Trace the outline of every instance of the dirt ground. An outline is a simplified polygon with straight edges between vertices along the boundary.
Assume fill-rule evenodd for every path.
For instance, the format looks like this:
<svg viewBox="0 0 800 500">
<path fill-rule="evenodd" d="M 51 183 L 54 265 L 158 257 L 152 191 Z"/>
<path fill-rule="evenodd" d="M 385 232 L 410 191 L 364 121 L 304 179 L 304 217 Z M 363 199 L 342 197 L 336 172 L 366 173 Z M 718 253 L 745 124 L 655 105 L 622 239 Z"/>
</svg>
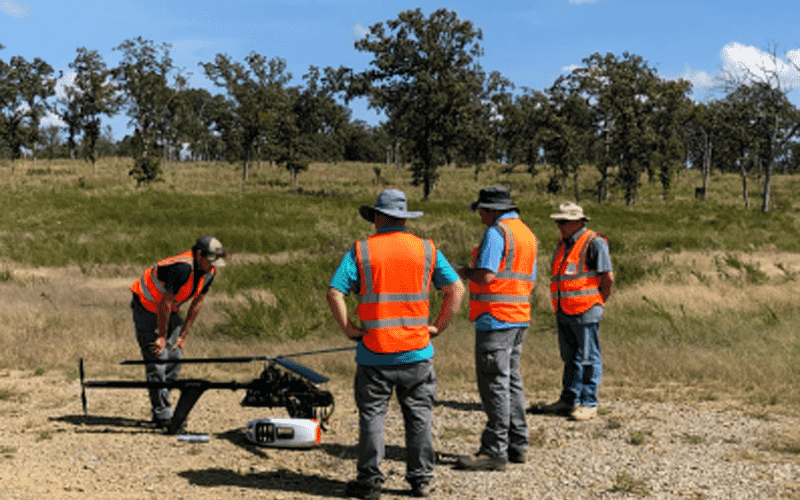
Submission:
<svg viewBox="0 0 800 500">
<path fill-rule="evenodd" d="M 0 500 L 79 499 L 197 499 L 268 498 L 272 499 L 343 498 L 345 482 L 354 478 L 358 432 L 350 378 L 341 375 L 322 386 L 332 392 L 337 406 L 319 447 L 311 450 L 283 450 L 256 446 L 245 440 L 243 428 L 253 418 L 288 416 L 283 409 L 240 407 L 243 391 L 208 390 L 189 415 L 187 432 L 208 435 L 207 443 L 189 443 L 156 430 L 149 423 L 149 403 L 144 389 L 87 389 L 88 415 L 82 414 L 79 378 L 56 371 L 0 369 Z M 691 405 L 629 401 L 604 401 L 598 419 L 581 424 L 550 416 L 528 414 L 531 444 L 526 464 L 509 466 L 505 472 L 467 473 L 453 469 L 456 455 L 475 453 L 485 419 L 475 391 L 454 390 L 440 385 L 434 416 L 433 438 L 439 457 L 431 498 L 492 499 L 660 498 L 669 499 L 723 499 L 800 498 L 797 419 L 791 412 L 765 414 L 720 401 Z M 0 336 L 7 349 L 21 349 L 13 341 L 17 331 L 29 342 L 32 335 L 45 335 L 47 322 L 59 322 L 75 332 L 68 342 L 80 342 L 87 325 L 70 323 L 72 318 L 126 335 L 119 345 L 133 342 L 126 305 L 130 269 L 120 269 L 118 277 L 101 278 L 76 268 L 52 269 L 24 269 L 5 265 L 11 279 L 0 283 Z M 407 498 L 402 417 L 394 401 L 387 417 L 384 499 Z M 116 374 L 93 364 L 88 358 L 85 377 L 90 380 L 117 379 Z M 105 357 L 124 359 L 122 348 L 113 348 Z M 72 358 L 77 348 L 72 344 L 63 346 L 64 356 Z M 529 403 L 544 400 L 553 395 L 528 394 Z M 199 368 L 186 366 L 182 377 L 195 377 Z M 31 354 L 14 350 L 13 355 L 22 358 Z M 253 364 L 251 378 L 258 376 L 259 367 Z M 86 347 L 98 350 L 89 340 Z"/>
</svg>

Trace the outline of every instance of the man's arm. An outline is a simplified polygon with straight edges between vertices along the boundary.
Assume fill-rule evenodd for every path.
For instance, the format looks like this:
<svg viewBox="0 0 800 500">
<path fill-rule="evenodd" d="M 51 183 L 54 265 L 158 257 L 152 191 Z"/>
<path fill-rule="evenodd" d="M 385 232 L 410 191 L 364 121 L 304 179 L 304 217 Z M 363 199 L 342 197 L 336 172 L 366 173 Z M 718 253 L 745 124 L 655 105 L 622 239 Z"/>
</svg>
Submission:
<svg viewBox="0 0 800 500">
<path fill-rule="evenodd" d="M 429 335 L 435 336 L 444 331 L 454 317 L 456 312 L 460 309 L 465 291 L 465 287 L 461 281 L 458 280 L 441 288 L 444 294 L 442 306 L 440 312 L 433 325 L 428 326 Z"/>
<path fill-rule="evenodd" d="M 612 272 L 599 273 L 599 286 L 601 295 L 604 302 L 605 303 L 608 299 L 611 293 L 614 281 L 614 273 Z"/>
<path fill-rule="evenodd" d="M 164 348 L 165 348 L 168 335 L 168 324 L 172 309 L 172 305 L 175 295 L 169 291 L 164 291 L 162 297 L 157 306 L 157 321 L 158 337 L 151 347 L 152 352 L 157 356 L 160 356 Z"/>
<path fill-rule="evenodd" d="M 496 278 L 496 274 L 487 269 L 463 267 L 457 270 L 460 277 L 465 280 L 474 282 L 479 285 L 484 286 L 489 284 Z"/>
<path fill-rule="evenodd" d="M 194 322 L 201 309 L 202 303 L 205 296 L 204 294 L 200 294 L 192 300 L 188 310 L 187 315 L 184 321 L 181 333 L 173 349 L 179 348 L 183 348 L 185 341 L 186 334 Z"/>
<path fill-rule="evenodd" d="M 329 287 L 327 294 L 327 300 L 334 318 L 342 331 L 352 340 L 358 340 L 367 333 L 362 329 L 356 326 L 350 319 L 345 301 L 345 294 L 341 291 L 333 287 Z"/>
</svg>

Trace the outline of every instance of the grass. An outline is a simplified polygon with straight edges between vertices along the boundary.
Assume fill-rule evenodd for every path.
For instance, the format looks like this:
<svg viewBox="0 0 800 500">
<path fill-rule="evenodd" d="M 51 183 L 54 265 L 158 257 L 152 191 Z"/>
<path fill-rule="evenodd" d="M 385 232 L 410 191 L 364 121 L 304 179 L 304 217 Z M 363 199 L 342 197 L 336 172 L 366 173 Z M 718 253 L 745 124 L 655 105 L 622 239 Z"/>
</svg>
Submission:
<svg viewBox="0 0 800 500">
<path fill-rule="evenodd" d="M 199 234 L 215 234 L 231 251 L 230 265 L 220 272 L 189 341 L 191 355 L 273 354 L 340 346 L 347 343 L 329 314 L 324 292 L 337 263 L 355 240 L 371 235 L 372 227 L 357 215 L 359 205 L 372 204 L 383 185 L 375 182 L 374 164 L 314 164 L 298 177 L 299 187 L 292 190 L 288 172 L 263 164 L 245 185 L 235 167 L 224 163 L 169 164 L 162 182 L 137 189 L 127 174 L 129 159 L 104 159 L 93 175 L 91 165 L 76 160 L 17 162 L 15 174 L 1 160 L 0 283 L 11 299 L 0 305 L 0 341 L 5 347 L 0 367 L 73 373 L 77 358 L 92 352 L 95 373 L 120 374 L 116 361 L 136 356 L 129 316 L 127 285 L 150 263 L 188 248 Z M 778 412 L 800 407 L 800 389 L 794 381 L 800 374 L 800 328 L 796 327 L 800 241 L 800 184 L 795 176 L 775 176 L 772 187 L 777 208 L 767 214 L 742 206 L 738 176 L 713 175 L 709 200 L 699 203 L 692 195 L 701 178 L 689 170 L 680 175 L 668 200 L 663 199 L 659 185 L 644 181 L 636 205 L 626 207 L 618 191 L 601 205 L 588 196 L 581 200 L 592 227 L 609 238 L 617 281 L 600 330 L 605 362 L 601 397 L 702 401 L 725 400 Z M 539 280 L 533 295 L 533 319 L 523 351 L 523 374 L 529 394 L 549 400 L 557 396 L 561 369 L 547 288 L 548 264 L 559 234 L 548 215 L 569 196 L 548 194 L 546 173 L 533 177 L 520 168 L 507 172 L 498 165 L 488 165 L 475 183 L 472 169 L 444 168 L 429 201 L 421 200 L 421 188 L 411 186 L 409 171 L 380 166 L 384 180 L 408 193 L 410 210 L 423 210 L 426 216 L 409 222 L 410 230 L 433 239 L 451 263 L 467 263 L 484 230 L 477 216 L 465 208 L 485 185 L 507 185 L 539 241 Z M 472 330 L 465 303 L 450 329 L 434 342 L 439 384 L 475 389 Z M 350 355 L 310 357 L 303 361 L 331 376 L 350 377 L 354 367 Z M 582 192 L 588 192 L 597 179 L 593 168 L 582 172 Z M 441 296 L 434 292 L 433 316 Z M 751 181 L 752 197 L 758 196 L 756 183 Z"/>
</svg>

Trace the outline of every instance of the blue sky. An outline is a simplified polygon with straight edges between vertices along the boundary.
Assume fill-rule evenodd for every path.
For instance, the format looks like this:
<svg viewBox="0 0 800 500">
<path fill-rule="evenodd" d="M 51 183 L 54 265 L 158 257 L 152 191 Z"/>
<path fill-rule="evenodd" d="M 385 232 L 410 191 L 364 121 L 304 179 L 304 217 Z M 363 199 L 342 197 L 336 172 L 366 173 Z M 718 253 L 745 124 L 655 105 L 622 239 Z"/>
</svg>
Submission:
<svg viewBox="0 0 800 500">
<path fill-rule="evenodd" d="M 739 65 L 755 69 L 765 61 L 765 50 L 772 47 L 800 67 L 800 31 L 797 26 L 800 10 L 797 0 L 763 0 L 759 1 L 703 0 L 671 1 L 649 0 L 554 0 L 485 2 L 349 0 L 239 1 L 177 0 L 0 0 L 0 43 L 6 47 L 0 54 L 3 61 L 18 54 L 29 60 L 39 57 L 64 74 L 61 85 L 70 81 L 68 64 L 74 60 L 78 46 L 98 51 L 110 67 L 121 59 L 113 47 L 138 36 L 158 43 L 169 42 L 175 65 L 191 73 L 190 86 L 221 92 L 206 79 L 197 63 L 212 61 L 217 53 L 225 53 L 240 62 L 253 50 L 268 58 L 282 57 L 298 85 L 311 64 L 320 67 L 345 65 L 359 70 L 368 68 L 371 54 L 356 51 L 353 45 L 373 24 L 395 18 L 404 10 L 420 8 L 426 16 L 438 8 L 453 10 L 482 30 L 484 53 L 480 62 L 485 71 L 499 71 L 519 88 L 546 89 L 561 75 L 595 52 L 621 54 L 626 51 L 642 56 L 664 78 L 686 78 L 694 82 L 693 98 L 700 101 L 722 94 L 714 90 L 714 78 L 724 69 Z M 362 101 L 352 103 L 353 117 L 375 125 L 382 119 Z M 124 116 L 105 121 L 113 126 L 117 139 L 131 132 Z M 800 75 L 787 66 L 781 69 L 784 83 L 800 88 Z M 800 90 L 789 94 L 795 104 Z"/>
</svg>

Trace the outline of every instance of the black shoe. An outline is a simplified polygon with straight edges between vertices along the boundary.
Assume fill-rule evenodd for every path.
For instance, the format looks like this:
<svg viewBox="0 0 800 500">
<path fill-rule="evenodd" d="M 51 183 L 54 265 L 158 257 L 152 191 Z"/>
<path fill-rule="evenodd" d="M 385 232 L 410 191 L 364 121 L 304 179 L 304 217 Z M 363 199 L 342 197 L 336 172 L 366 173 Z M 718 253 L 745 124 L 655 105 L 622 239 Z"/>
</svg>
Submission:
<svg viewBox="0 0 800 500">
<path fill-rule="evenodd" d="M 373 483 L 364 483 L 353 480 L 346 483 L 345 490 L 345 494 L 349 497 L 354 497 L 367 500 L 379 500 L 381 492 L 381 486 Z"/>
<path fill-rule="evenodd" d="M 152 422 L 156 428 L 161 429 L 167 429 L 171 424 L 171 418 L 166 418 L 164 419 L 156 417 L 152 417 Z"/>
<path fill-rule="evenodd" d="M 414 497 L 423 498 L 428 496 L 429 488 L 429 484 L 425 482 L 418 482 L 420 483 L 415 483 L 411 485 L 411 495 Z"/>
<path fill-rule="evenodd" d="M 512 463 L 519 464 L 524 464 L 526 461 L 526 451 L 520 451 L 515 449 L 509 448 L 508 451 L 508 461 Z"/>
<path fill-rule="evenodd" d="M 480 471 L 478 470 L 491 471 L 501 471 L 505 470 L 506 461 L 504 458 L 496 457 L 480 453 L 472 456 L 462 456 L 458 457 L 456 465 L 457 469 Z"/>
</svg>

